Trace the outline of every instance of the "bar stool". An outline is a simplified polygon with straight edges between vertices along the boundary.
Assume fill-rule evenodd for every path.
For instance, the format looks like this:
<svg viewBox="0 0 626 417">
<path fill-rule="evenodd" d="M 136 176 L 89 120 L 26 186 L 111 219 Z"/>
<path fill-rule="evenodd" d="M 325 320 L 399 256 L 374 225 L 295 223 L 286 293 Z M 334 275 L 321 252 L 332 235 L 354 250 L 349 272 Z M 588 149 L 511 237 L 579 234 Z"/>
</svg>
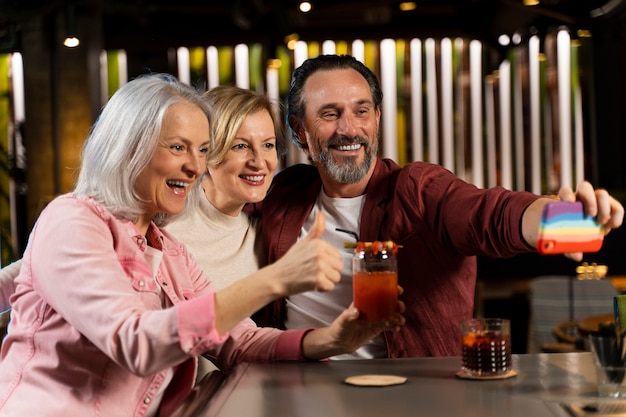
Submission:
<svg viewBox="0 0 626 417">
<path fill-rule="evenodd" d="M 556 325 L 553 329 L 553 334 L 557 342 L 548 342 L 543 344 L 541 348 L 543 352 L 548 353 L 580 352 L 589 350 L 587 339 L 589 334 L 599 332 L 601 327 L 610 325 L 614 323 L 614 314 L 603 314 L 584 317 L 578 320 L 561 322 Z"/>
<path fill-rule="evenodd" d="M 578 322 L 581 318 L 613 313 L 613 299 L 618 293 L 610 280 L 588 274 L 588 267 L 584 265 L 583 269 L 577 268 L 578 276 L 546 276 L 535 278 L 530 284 L 530 302 L 531 314 L 528 352 L 533 353 L 549 351 L 572 351 L 584 349 L 583 345 L 576 346 L 576 342 L 579 337 L 578 330 Z"/>
</svg>

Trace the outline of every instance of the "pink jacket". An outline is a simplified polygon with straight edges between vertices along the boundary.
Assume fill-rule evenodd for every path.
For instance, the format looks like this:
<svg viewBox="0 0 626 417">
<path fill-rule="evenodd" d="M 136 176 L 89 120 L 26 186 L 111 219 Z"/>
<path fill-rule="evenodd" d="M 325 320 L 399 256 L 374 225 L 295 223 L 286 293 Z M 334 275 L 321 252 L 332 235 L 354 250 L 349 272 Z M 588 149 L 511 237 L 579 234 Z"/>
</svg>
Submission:
<svg viewBox="0 0 626 417">
<path fill-rule="evenodd" d="M 148 232 L 148 240 L 160 242 L 163 257 L 154 276 L 144 256 L 145 239 L 131 222 L 119 219 L 90 199 L 79 199 L 69 194 L 58 198 L 47 206 L 32 232 L 19 275 L 16 279 L 16 292 L 11 298 L 13 311 L 9 332 L 0 351 L 0 416 L 64 415 L 95 416 L 143 416 L 148 410 L 155 394 L 161 389 L 168 370 L 173 369 L 174 375 L 161 404 L 161 415 L 167 415 L 191 390 L 195 377 L 197 356 L 204 352 L 216 358 L 216 364 L 224 370 L 241 361 L 266 361 L 278 359 L 301 359 L 300 344 L 306 330 L 282 333 L 274 329 L 260 329 L 247 319 L 226 335 L 218 335 L 214 323 L 214 292 L 209 281 L 182 244 L 152 224 Z M 159 286 L 162 290 L 167 308 L 162 308 Z"/>
</svg>

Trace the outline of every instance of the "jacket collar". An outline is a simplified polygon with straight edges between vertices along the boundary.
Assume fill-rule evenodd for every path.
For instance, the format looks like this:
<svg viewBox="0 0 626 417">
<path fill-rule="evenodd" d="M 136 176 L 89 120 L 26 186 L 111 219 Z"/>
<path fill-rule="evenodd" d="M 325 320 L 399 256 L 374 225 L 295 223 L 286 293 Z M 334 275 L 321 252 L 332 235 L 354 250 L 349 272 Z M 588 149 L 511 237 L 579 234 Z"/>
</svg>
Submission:
<svg viewBox="0 0 626 417">
<path fill-rule="evenodd" d="M 392 173 L 399 171 L 400 167 L 396 163 L 389 159 L 383 159 L 377 158 L 374 171 L 366 188 L 366 198 L 361 216 L 360 231 L 360 239 L 363 241 L 369 241 L 378 240 L 384 238 L 383 236 L 378 236 L 382 222 L 387 218 L 386 203 L 393 197 L 393 193 L 396 175 Z"/>
</svg>

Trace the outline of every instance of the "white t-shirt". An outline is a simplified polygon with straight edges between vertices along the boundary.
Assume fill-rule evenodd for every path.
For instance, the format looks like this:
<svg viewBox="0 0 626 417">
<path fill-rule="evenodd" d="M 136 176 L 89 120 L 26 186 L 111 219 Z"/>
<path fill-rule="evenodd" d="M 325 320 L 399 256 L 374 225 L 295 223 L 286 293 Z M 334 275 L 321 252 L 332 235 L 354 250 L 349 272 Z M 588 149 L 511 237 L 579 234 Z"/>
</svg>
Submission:
<svg viewBox="0 0 626 417">
<path fill-rule="evenodd" d="M 359 233 L 360 216 L 365 196 L 350 198 L 329 198 L 322 189 L 315 205 L 309 215 L 302 228 L 299 239 L 306 235 L 314 222 L 316 214 L 320 210 L 324 213 L 326 221 L 326 229 L 321 238 L 339 249 L 343 262 L 343 268 L 340 281 L 331 292 L 321 292 L 313 291 L 291 296 L 287 300 L 287 320 L 285 324 L 288 329 L 328 326 L 344 310 L 350 305 L 353 299 L 352 284 L 352 257 L 355 249 L 347 249 L 343 247 L 345 242 L 356 242 L 354 237 L 347 233 L 335 230 L 338 228 Z M 344 354 L 332 357 L 329 359 L 340 359 L 379 358 L 388 356 L 382 336 L 378 336 L 352 354 Z"/>
</svg>

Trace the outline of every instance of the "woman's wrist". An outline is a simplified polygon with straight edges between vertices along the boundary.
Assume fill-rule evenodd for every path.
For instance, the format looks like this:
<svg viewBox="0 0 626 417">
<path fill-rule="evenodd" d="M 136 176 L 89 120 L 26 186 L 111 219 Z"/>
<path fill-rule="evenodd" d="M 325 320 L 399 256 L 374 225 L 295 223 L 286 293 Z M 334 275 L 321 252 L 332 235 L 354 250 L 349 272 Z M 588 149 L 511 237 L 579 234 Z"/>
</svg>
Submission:
<svg viewBox="0 0 626 417">
<path fill-rule="evenodd" d="M 337 339 L 333 337 L 330 327 L 319 328 L 314 329 L 306 333 L 302 340 L 302 354 L 305 359 L 310 360 L 318 360 L 328 358 L 328 357 L 340 354 L 345 353 L 345 349 Z"/>
</svg>

